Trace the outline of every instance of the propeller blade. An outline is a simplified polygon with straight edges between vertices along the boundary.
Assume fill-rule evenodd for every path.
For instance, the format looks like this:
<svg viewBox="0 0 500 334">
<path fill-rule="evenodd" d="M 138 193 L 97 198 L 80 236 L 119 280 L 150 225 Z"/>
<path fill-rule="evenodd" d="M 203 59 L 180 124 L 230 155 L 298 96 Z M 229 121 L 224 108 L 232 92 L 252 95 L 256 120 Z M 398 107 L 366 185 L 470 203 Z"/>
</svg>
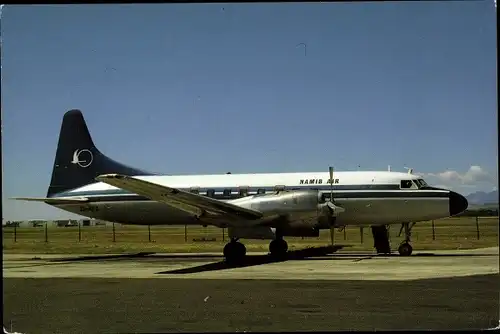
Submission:
<svg viewBox="0 0 500 334">
<path fill-rule="evenodd" d="M 333 172 L 334 170 L 332 166 L 330 166 L 329 169 L 329 174 L 330 190 L 330 202 L 333 202 Z"/>
</svg>

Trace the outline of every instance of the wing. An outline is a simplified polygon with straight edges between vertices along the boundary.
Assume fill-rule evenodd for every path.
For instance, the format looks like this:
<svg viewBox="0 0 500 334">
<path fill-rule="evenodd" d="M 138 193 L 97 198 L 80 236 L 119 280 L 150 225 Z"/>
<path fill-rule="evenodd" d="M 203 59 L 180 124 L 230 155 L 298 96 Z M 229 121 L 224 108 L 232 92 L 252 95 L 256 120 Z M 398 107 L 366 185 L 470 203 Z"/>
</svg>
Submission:
<svg viewBox="0 0 500 334">
<path fill-rule="evenodd" d="M 146 181 L 132 177 L 118 174 L 107 174 L 98 176 L 96 180 L 127 190 L 146 197 L 152 200 L 164 203 L 189 213 L 201 216 L 208 214 L 222 215 L 232 219 L 255 220 L 263 217 L 262 213 L 258 211 L 241 207 L 225 202 L 196 194 Z"/>
<path fill-rule="evenodd" d="M 44 198 L 28 197 L 17 197 L 15 198 L 11 198 L 9 199 L 16 200 L 30 201 L 39 202 L 43 202 L 47 204 L 51 204 L 55 205 L 60 204 L 70 204 L 83 203 L 88 201 L 88 198 L 82 197 L 77 197 L 79 198 L 73 197 L 69 198 L 63 197 Z"/>
</svg>

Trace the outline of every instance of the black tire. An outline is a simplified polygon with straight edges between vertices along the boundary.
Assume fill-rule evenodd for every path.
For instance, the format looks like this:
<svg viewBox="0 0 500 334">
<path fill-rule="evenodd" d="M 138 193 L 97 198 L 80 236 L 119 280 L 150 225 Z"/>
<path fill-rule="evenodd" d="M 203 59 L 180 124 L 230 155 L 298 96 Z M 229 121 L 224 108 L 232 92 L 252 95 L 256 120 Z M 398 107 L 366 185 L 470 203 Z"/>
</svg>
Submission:
<svg viewBox="0 0 500 334">
<path fill-rule="evenodd" d="M 224 258 L 225 258 L 225 262 L 229 264 L 239 264 L 244 261 L 244 259 L 246 255 L 246 246 L 239 242 L 231 242 L 227 244 L 226 244 L 223 250 Z"/>
<path fill-rule="evenodd" d="M 286 254 L 288 250 L 288 245 L 286 241 L 282 239 L 276 239 L 270 242 L 269 249 L 271 256 L 280 258 L 286 256 Z"/>
<path fill-rule="evenodd" d="M 399 246 L 398 251 L 401 256 L 410 256 L 412 253 L 412 246 L 408 243 L 404 243 Z"/>
</svg>

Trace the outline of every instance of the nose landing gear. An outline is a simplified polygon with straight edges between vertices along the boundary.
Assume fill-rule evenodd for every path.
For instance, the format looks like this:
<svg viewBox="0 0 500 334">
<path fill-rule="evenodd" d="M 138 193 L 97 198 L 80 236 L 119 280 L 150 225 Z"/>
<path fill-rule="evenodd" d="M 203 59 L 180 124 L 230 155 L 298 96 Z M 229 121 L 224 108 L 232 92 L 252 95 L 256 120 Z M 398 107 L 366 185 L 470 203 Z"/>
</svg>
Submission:
<svg viewBox="0 0 500 334">
<path fill-rule="evenodd" d="M 410 243 L 411 239 L 411 230 L 415 224 L 416 223 L 409 224 L 411 223 L 403 223 L 400 230 L 399 234 L 400 236 L 404 228 L 405 235 L 405 239 L 401 244 L 398 249 L 399 254 L 402 256 L 410 256 L 412 253 L 412 247 Z"/>
<path fill-rule="evenodd" d="M 391 249 L 389 239 L 389 234 L 386 226 L 383 225 L 379 226 L 371 226 L 374 242 L 374 246 L 378 254 L 391 254 Z M 412 254 L 411 237 L 411 230 L 416 223 L 403 223 L 398 236 L 400 236 L 404 229 L 405 234 L 405 238 L 403 242 L 399 245 L 398 251 L 401 256 L 409 256 Z"/>
</svg>

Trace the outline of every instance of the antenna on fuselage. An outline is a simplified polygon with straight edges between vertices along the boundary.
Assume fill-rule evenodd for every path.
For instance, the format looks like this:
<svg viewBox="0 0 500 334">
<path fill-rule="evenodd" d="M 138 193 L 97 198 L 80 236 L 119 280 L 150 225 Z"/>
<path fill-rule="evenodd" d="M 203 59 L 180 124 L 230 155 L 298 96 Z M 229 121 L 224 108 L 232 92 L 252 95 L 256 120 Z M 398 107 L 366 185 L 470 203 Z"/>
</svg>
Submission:
<svg viewBox="0 0 500 334">
<path fill-rule="evenodd" d="M 391 165 L 388 165 L 388 172 L 391 172 Z"/>
<path fill-rule="evenodd" d="M 408 170 L 408 174 L 412 174 L 413 170 L 413 168 L 405 167 L 404 168 Z"/>
</svg>

